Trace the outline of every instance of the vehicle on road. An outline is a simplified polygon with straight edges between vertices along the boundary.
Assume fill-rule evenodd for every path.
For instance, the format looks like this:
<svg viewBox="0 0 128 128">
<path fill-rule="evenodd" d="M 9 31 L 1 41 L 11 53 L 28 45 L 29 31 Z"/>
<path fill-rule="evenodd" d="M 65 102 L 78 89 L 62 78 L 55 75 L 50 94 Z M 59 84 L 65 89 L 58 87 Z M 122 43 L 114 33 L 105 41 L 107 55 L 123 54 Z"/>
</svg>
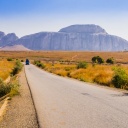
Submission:
<svg viewBox="0 0 128 128">
<path fill-rule="evenodd" d="M 26 59 L 26 65 L 29 65 L 30 64 L 29 59 Z"/>
</svg>

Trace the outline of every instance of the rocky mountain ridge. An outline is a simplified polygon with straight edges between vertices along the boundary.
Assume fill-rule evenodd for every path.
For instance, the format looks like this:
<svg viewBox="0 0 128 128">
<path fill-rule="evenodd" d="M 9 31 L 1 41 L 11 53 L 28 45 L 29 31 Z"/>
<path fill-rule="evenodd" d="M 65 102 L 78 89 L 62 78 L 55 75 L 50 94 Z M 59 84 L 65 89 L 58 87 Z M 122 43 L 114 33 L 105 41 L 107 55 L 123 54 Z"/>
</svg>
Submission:
<svg viewBox="0 0 128 128">
<path fill-rule="evenodd" d="M 18 38 L 15 33 L 10 33 L 6 35 L 5 34 L 4 32 L 0 32 L 0 47 L 2 47 L 12 43 L 18 39 Z"/>
<path fill-rule="evenodd" d="M 97 25 L 90 24 L 88 25 L 73 25 L 60 29 L 60 31 L 56 32 L 42 32 L 25 36 L 20 38 L 21 39 L 16 39 L 10 44 L 22 45 L 29 49 L 36 50 L 61 50 L 80 51 L 121 51 L 128 50 L 128 41 L 124 39 L 117 36 L 109 35 L 104 29 Z"/>
</svg>

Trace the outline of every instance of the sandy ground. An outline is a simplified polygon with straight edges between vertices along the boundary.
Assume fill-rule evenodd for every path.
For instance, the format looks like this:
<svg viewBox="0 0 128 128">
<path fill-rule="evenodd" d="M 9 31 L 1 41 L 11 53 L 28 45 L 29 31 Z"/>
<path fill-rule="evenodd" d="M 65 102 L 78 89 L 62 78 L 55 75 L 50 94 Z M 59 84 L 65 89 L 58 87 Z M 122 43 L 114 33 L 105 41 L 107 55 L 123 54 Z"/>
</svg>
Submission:
<svg viewBox="0 0 128 128">
<path fill-rule="evenodd" d="M 9 101 L 9 104 L 7 108 L 8 109 L 6 113 L 3 118 L 3 120 L 4 121 L 0 122 L 0 128 L 38 128 L 38 126 L 36 114 L 35 110 L 31 96 L 28 85 L 26 79 L 24 71 L 22 71 L 19 76 L 19 81 L 21 86 L 20 87 L 20 95 L 13 97 L 11 101 Z"/>
</svg>

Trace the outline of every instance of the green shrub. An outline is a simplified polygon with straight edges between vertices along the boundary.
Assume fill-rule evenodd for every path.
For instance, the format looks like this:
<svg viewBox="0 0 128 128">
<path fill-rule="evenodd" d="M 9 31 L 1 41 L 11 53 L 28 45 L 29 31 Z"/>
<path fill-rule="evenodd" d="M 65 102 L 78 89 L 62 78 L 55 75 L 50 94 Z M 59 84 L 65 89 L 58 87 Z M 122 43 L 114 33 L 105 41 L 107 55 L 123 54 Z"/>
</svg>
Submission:
<svg viewBox="0 0 128 128">
<path fill-rule="evenodd" d="M 13 76 L 19 73 L 21 70 L 23 66 L 21 62 L 18 60 L 17 59 L 15 66 L 12 71 L 11 74 Z"/>
<path fill-rule="evenodd" d="M 11 87 L 10 86 L 5 84 L 1 78 L 0 79 L 0 97 L 1 97 L 7 94 L 11 91 Z"/>
<path fill-rule="evenodd" d="M 19 93 L 19 86 L 20 86 L 17 80 L 16 79 L 15 77 L 14 80 L 9 83 L 9 84 L 7 85 L 11 87 L 10 93 L 9 93 L 11 97 L 15 95 L 18 95 Z"/>
<path fill-rule="evenodd" d="M 7 58 L 7 61 L 13 61 L 13 59 L 11 58 Z"/>
<path fill-rule="evenodd" d="M 127 88 L 128 86 L 128 75 L 124 69 L 120 68 L 114 68 L 114 73 L 115 73 L 112 80 L 113 85 L 117 88 L 125 88 L 123 87 Z"/>
<path fill-rule="evenodd" d="M 42 62 L 41 64 L 41 61 L 34 61 L 34 64 L 39 67 L 43 69 L 45 68 L 45 66 Z"/>
<path fill-rule="evenodd" d="M 38 60 L 34 60 L 34 64 L 40 63 L 42 62 Z"/>
<path fill-rule="evenodd" d="M 104 63 L 104 59 L 99 56 L 95 56 L 92 58 L 92 62 L 95 63 L 101 64 Z"/>
<path fill-rule="evenodd" d="M 43 69 L 45 68 L 45 65 L 42 63 L 38 63 L 37 66 Z"/>
<path fill-rule="evenodd" d="M 19 84 L 15 77 L 13 77 L 11 81 L 7 84 L 6 85 L 0 77 L 0 97 L 7 95 L 5 94 L 10 94 L 8 95 L 13 96 L 19 94 Z"/>
<path fill-rule="evenodd" d="M 79 62 L 77 65 L 77 69 L 84 68 L 86 69 L 88 67 L 88 63 L 86 62 Z"/>
<path fill-rule="evenodd" d="M 67 72 L 67 76 L 70 77 L 71 77 L 71 74 L 70 76 L 71 72 Z"/>
<path fill-rule="evenodd" d="M 114 58 L 108 58 L 106 61 L 106 63 L 113 64 L 115 63 Z"/>
<path fill-rule="evenodd" d="M 65 67 L 65 69 L 64 67 L 65 71 L 70 71 L 72 69 L 69 67 Z"/>
</svg>

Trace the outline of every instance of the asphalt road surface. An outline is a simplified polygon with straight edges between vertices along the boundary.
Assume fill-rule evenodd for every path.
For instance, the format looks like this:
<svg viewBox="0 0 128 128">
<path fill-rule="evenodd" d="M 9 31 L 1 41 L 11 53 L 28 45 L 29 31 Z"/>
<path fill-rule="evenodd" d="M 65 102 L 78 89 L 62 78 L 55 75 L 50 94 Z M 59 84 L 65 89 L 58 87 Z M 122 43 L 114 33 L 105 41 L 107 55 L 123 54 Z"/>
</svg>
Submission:
<svg viewBox="0 0 128 128">
<path fill-rule="evenodd" d="M 71 79 L 67 78 L 60 77 L 46 72 L 42 70 L 41 70 L 33 65 L 26 65 L 25 68 L 27 78 L 30 85 L 30 86 L 34 101 L 37 112 L 39 124 L 41 128 L 128 128 L 128 94 L 114 90 L 110 89 L 107 89 L 103 87 L 97 86 Z"/>
</svg>

